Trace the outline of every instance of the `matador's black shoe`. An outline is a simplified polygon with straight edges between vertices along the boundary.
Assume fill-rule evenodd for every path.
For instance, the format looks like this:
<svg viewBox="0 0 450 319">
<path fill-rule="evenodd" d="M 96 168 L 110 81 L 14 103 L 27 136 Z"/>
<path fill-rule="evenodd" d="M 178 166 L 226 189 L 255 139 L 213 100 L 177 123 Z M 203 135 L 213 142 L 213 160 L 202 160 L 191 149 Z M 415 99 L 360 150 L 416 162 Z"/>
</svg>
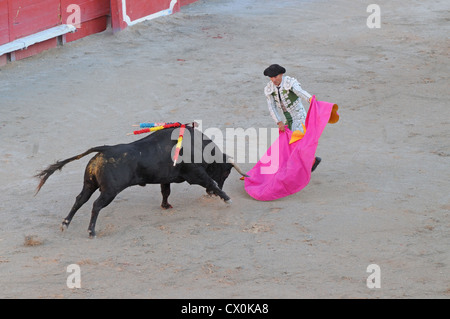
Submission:
<svg viewBox="0 0 450 319">
<path fill-rule="evenodd" d="M 319 157 L 315 157 L 315 161 L 312 167 L 311 172 L 313 172 L 317 167 L 320 163 L 321 162 L 321 158 Z"/>
</svg>

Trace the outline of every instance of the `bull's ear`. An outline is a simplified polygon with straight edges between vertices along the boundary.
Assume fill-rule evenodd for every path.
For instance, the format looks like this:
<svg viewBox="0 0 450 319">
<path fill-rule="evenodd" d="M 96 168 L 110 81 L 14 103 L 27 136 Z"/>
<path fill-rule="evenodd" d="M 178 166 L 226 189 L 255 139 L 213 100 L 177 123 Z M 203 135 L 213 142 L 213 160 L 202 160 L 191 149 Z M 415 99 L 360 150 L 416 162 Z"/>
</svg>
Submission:
<svg viewBox="0 0 450 319">
<path fill-rule="evenodd" d="M 227 155 L 226 154 L 227 162 L 228 163 L 232 164 L 234 168 L 235 168 L 238 173 L 245 177 L 250 177 L 244 173 L 236 163 L 235 163 L 233 158 Z"/>
</svg>

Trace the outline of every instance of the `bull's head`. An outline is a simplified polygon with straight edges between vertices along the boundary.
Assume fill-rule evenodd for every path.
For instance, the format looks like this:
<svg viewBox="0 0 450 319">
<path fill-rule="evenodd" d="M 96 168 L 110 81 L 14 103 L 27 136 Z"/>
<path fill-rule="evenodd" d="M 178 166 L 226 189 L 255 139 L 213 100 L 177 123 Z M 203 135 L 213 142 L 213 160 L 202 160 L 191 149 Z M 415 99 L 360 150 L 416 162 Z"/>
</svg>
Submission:
<svg viewBox="0 0 450 319">
<path fill-rule="evenodd" d="M 214 163 L 214 165 L 210 165 L 207 170 L 209 176 L 217 182 L 219 188 L 222 189 L 223 186 L 225 181 L 228 177 L 231 172 L 232 168 L 235 168 L 237 172 L 241 175 L 245 177 L 250 177 L 244 173 L 241 169 L 234 161 L 232 158 L 224 154 L 224 162 L 222 163 Z"/>
</svg>

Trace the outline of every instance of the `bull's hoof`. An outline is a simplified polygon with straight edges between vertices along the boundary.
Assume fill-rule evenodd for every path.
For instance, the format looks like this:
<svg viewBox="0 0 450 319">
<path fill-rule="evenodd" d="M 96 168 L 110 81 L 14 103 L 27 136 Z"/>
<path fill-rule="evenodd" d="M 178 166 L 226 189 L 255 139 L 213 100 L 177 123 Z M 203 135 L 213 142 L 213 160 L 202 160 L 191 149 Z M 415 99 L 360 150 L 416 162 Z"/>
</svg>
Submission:
<svg viewBox="0 0 450 319">
<path fill-rule="evenodd" d="M 65 221 L 64 219 L 60 227 L 61 232 L 65 231 L 69 226 L 69 221 L 65 219 Z"/>
<path fill-rule="evenodd" d="M 226 200 L 225 199 L 225 203 L 228 205 L 231 205 L 232 204 L 232 200 L 230 199 Z"/>
<path fill-rule="evenodd" d="M 207 190 L 206 192 L 209 197 L 216 196 L 218 195 L 216 194 L 215 194 L 213 190 Z"/>
<path fill-rule="evenodd" d="M 90 240 L 91 239 L 96 238 L 96 234 L 95 231 L 89 230 L 88 231 Z"/>
<path fill-rule="evenodd" d="M 172 205 L 168 204 L 162 204 L 161 206 L 162 208 L 168 210 L 166 209 L 171 209 L 174 207 Z"/>
<path fill-rule="evenodd" d="M 321 158 L 319 157 L 315 157 L 315 161 L 312 167 L 311 172 L 313 172 L 317 167 L 320 163 L 321 162 Z"/>
</svg>

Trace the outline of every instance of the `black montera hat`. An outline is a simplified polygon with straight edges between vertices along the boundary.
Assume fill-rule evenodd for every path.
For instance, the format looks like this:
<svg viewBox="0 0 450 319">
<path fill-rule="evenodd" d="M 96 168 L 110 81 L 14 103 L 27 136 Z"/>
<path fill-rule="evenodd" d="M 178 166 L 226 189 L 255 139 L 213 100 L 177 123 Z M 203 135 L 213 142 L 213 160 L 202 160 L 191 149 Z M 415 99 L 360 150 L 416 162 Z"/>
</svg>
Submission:
<svg viewBox="0 0 450 319">
<path fill-rule="evenodd" d="M 287 70 L 283 67 L 277 64 L 273 64 L 264 70 L 264 75 L 270 77 L 275 77 L 279 75 L 280 74 L 284 74 L 286 71 Z"/>
</svg>

